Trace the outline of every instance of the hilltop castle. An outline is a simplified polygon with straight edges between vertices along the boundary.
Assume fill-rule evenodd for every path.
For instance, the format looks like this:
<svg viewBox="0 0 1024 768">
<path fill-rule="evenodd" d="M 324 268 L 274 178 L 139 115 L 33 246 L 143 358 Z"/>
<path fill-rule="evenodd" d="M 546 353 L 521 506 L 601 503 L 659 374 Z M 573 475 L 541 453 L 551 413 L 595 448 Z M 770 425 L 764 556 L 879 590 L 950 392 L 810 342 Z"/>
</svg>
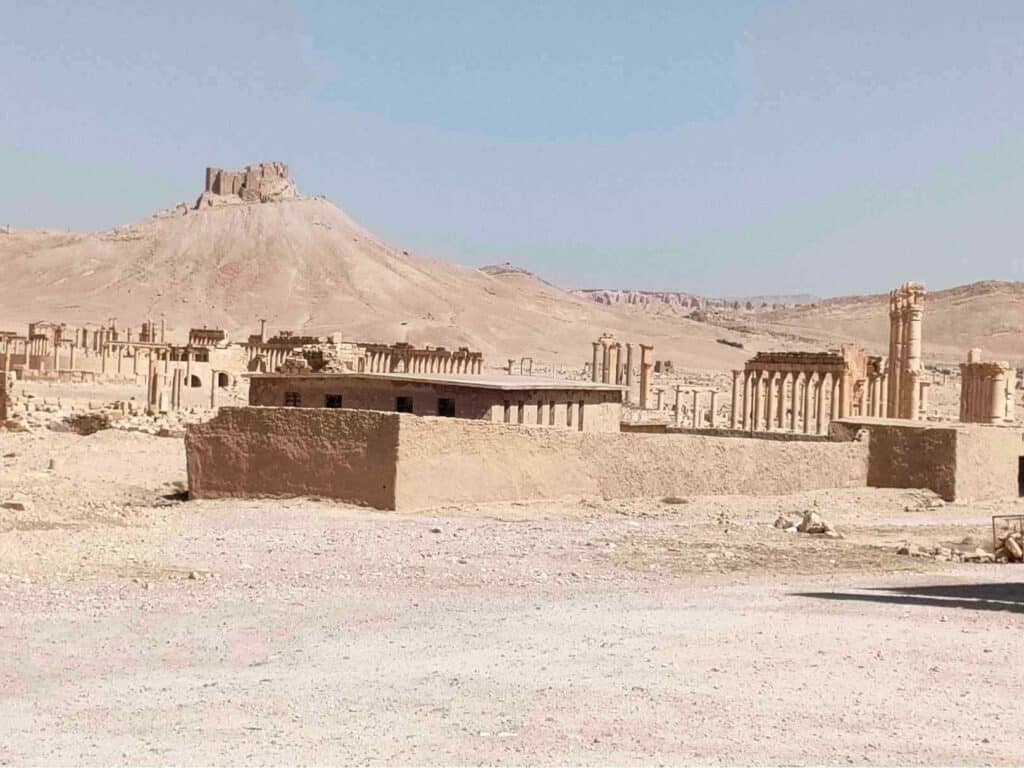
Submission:
<svg viewBox="0 0 1024 768">
<path fill-rule="evenodd" d="M 288 166 L 280 162 L 269 162 L 248 166 L 240 171 L 226 171 L 220 168 L 206 167 L 205 188 L 203 193 L 196 202 L 196 209 L 226 204 L 241 203 L 268 202 L 299 197 L 296 186 L 288 174 Z"/>
</svg>

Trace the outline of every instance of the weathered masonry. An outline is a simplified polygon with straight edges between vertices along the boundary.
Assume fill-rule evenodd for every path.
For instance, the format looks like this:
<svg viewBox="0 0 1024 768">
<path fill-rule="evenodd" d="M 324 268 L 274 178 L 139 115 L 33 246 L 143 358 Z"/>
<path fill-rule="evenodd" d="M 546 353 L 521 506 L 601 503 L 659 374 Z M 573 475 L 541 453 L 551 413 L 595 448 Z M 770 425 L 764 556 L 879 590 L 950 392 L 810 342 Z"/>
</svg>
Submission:
<svg viewBox="0 0 1024 768">
<path fill-rule="evenodd" d="M 925 291 L 922 283 L 908 282 L 890 293 L 890 332 L 886 410 L 882 416 L 915 420 L 920 419 L 926 405 L 922 403 L 924 370 L 922 360 L 922 322 Z"/>
<path fill-rule="evenodd" d="M 867 356 L 863 351 L 851 345 L 843 345 L 840 352 L 813 353 L 809 352 L 759 353 L 745 364 L 745 370 L 733 372 L 731 428 L 752 431 L 784 431 L 823 435 L 827 433 L 829 422 L 856 413 L 863 416 L 879 415 L 884 403 L 884 389 L 881 357 Z"/>
<path fill-rule="evenodd" d="M 976 348 L 969 351 L 967 363 L 961 363 L 960 421 L 968 423 L 1012 423 L 1014 419 L 1014 389 L 1016 381 L 1016 370 L 1006 361 L 981 361 L 981 349 Z"/>
<path fill-rule="evenodd" d="M 450 504 L 592 496 L 608 498 L 702 494 L 779 494 L 823 488 L 860 487 L 866 484 L 868 453 L 867 442 L 783 441 L 697 435 L 588 434 L 575 431 L 370 411 L 311 408 L 227 408 L 210 422 L 188 426 L 186 445 L 190 495 L 194 498 L 317 496 L 384 509 L 415 510 Z"/>
<path fill-rule="evenodd" d="M 583 432 L 618 432 L 620 428 L 623 387 L 598 383 L 543 379 L 532 377 L 503 377 L 494 379 L 450 376 L 423 376 L 400 374 L 310 373 L 291 374 L 254 374 L 250 381 L 249 401 L 252 406 L 282 406 L 308 408 L 337 408 L 406 413 L 566 429 Z"/>
</svg>

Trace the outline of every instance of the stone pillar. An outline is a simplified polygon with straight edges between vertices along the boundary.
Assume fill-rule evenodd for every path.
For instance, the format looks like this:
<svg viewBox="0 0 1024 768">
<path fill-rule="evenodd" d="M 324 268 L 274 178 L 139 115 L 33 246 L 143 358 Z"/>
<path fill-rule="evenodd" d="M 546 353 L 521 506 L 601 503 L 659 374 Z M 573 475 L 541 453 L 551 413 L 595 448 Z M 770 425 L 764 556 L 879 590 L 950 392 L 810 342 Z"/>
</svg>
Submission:
<svg viewBox="0 0 1024 768">
<path fill-rule="evenodd" d="M 640 344 L 641 353 L 640 370 L 640 382 L 639 405 L 641 409 L 646 409 L 649 395 L 651 372 L 653 365 L 650 359 L 650 354 L 653 350 L 653 345 Z"/>
<path fill-rule="evenodd" d="M 788 429 L 793 432 L 797 432 L 797 420 L 799 408 L 799 395 L 798 380 L 799 374 L 795 371 L 787 375 L 787 379 L 791 379 L 791 388 L 789 402 L 790 402 L 789 423 Z"/>
<path fill-rule="evenodd" d="M 779 430 L 785 430 L 786 401 L 787 383 L 789 376 L 789 372 L 780 372 L 778 377 L 779 379 L 779 386 L 776 423 Z"/>
<path fill-rule="evenodd" d="M 599 380 L 598 369 L 599 350 L 600 344 L 599 342 L 592 342 L 592 359 L 591 380 L 596 383 Z"/>
<path fill-rule="evenodd" d="M 810 433 L 811 419 L 811 401 L 810 396 L 812 384 L 811 374 L 805 372 L 802 376 L 803 381 L 802 404 L 802 430 L 804 434 Z"/>
<path fill-rule="evenodd" d="M 840 376 L 835 373 L 830 373 L 830 390 L 831 399 L 829 417 L 829 421 L 838 419 L 840 412 Z"/>
<path fill-rule="evenodd" d="M 758 431 L 762 428 L 763 414 L 763 393 L 761 384 L 766 372 L 762 371 L 754 371 L 752 375 L 753 393 L 753 403 L 751 421 L 751 431 Z"/>
<path fill-rule="evenodd" d="M 926 381 L 919 382 L 920 392 L 919 398 L 920 400 L 920 411 L 922 418 L 927 417 L 928 407 L 928 398 L 930 383 Z"/>
<path fill-rule="evenodd" d="M 839 418 L 847 418 L 851 415 L 852 405 L 852 383 L 850 374 L 844 370 L 839 376 Z"/>
<path fill-rule="evenodd" d="M 920 371 L 912 369 L 909 372 L 907 383 L 909 387 L 909 401 L 907 418 L 917 421 L 920 417 Z"/>
<path fill-rule="evenodd" d="M 901 372 L 903 343 L 902 332 L 902 315 L 897 302 L 895 290 L 890 297 L 890 341 L 888 366 L 889 388 L 887 400 L 887 417 L 897 419 L 900 415 Z"/>
<path fill-rule="evenodd" d="M 719 394 L 717 391 L 713 390 L 710 395 L 710 414 L 709 425 L 713 430 L 716 426 L 717 400 Z"/>
<path fill-rule="evenodd" d="M 777 373 L 773 371 L 767 373 L 767 402 L 765 418 L 765 431 L 772 431 L 775 411 L 775 389 Z"/>
<path fill-rule="evenodd" d="M 732 373 L 733 377 L 731 399 L 731 407 L 730 428 L 734 430 L 738 428 L 740 422 L 739 418 L 740 400 L 740 378 L 743 372 L 735 369 Z"/>
<path fill-rule="evenodd" d="M 745 369 L 743 372 L 743 409 L 739 423 L 740 429 L 753 430 L 752 410 L 753 394 L 753 374 Z"/>
<path fill-rule="evenodd" d="M 825 374 L 819 373 L 817 378 L 816 395 L 816 432 L 819 436 L 825 434 L 826 423 L 824 418 L 825 408 L 826 375 L 831 379 L 831 374 Z"/>
<path fill-rule="evenodd" d="M 658 388 L 653 390 L 656 397 L 656 401 L 655 410 L 659 411 L 659 412 L 663 410 L 663 388 Z"/>
<path fill-rule="evenodd" d="M 683 389 L 681 385 L 675 385 L 674 390 L 675 388 L 675 425 L 679 428 L 682 424 L 682 393 Z"/>
<path fill-rule="evenodd" d="M 602 352 L 602 366 L 601 381 L 606 384 L 611 383 L 610 376 L 610 344 L 605 340 L 601 340 Z"/>
<path fill-rule="evenodd" d="M 966 364 L 960 364 L 961 378 L 960 396 L 959 419 L 962 422 L 969 422 L 969 390 L 970 378 L 969 369 Z"/>
<path fill-rule="evenodd" d="M 1002 421 L 1005 415 L 1006 409 L 1006 373 L 1000 370 L 993 373 L 990 385 L 990 395 L 991 401 L 988 419 L 991 423 L 998 423 Z"/>
<path fill-rule="evenodd" d="M 694 389 L 692 399 L 691 428 L 693 429 L 697 429 L 701 426 L 698 421 L 699 397 L 699 391 Z"/>
<path fill-rule="evenodd" d="M 217 380 L 217 371 L 211 371 L 211 377 L 210 408 L 216 408 Z"/>
<path fill-rule="evenodd" d="M 633 368 L 633 344 L 627 342 L 626 347 L 626 359 L 625 384 L 627 388 L 626 395 L 626 403 L 632 403 Z"/>
</svg>

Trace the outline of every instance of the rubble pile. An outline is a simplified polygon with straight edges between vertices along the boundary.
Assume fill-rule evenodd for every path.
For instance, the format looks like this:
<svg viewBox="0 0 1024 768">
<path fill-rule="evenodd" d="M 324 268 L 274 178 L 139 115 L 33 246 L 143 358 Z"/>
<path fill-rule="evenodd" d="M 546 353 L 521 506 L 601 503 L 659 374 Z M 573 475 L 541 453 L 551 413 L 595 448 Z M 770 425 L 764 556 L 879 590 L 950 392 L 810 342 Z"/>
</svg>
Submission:
<svg viewBox="0 0 1024 768">
<path fill-rule="evenodd" d="M 831 523 L 823 518 L 816 512 L 812 510 L 802 512 L 802 519 L 798 523 L 791 520 L 784 515 L 780 515 L 774 522 L 774 527 L 788 533 L 803 533 L 822 536 L 833 539 L 843 539 L 842 534 L 837 531 Z"/>
<path fill-rule="evenodd" d="M 924 547 L 905 541 L 895 552 L 899 555 L 937 560 L 948 562 L 989 563 L 995 562 L 996 558 L 993 554 L 979 547 L 969 552 L 956 547 L 937 546 L 929 547 Z"/>
<path fill-rule="evenodd" d="M 1019 531 L 1008 531 L 997 538 L 997 545 L 994 553 L 994 557 L 997 562 L 1024 562 L 1024 535 Z"/>
</svg>

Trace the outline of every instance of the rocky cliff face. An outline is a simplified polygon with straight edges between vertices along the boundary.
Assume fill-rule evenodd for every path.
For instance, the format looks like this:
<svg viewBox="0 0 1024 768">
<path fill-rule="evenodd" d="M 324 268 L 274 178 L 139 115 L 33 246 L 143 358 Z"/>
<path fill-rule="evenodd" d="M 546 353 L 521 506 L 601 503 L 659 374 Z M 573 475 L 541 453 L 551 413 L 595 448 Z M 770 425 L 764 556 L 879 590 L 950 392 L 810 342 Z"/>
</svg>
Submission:
<svg viewBox="0 0 1024 768">
<path fill-rule="evenodd" d="M 635 306 L 643 309 L 691 312 L 695 310 L 727 310 L 753 312 L 777 310 L 796 306 L 814 301 L 812 297 L 801 296 L 781 297 L 764 296 L 733 299 L 712 298 L 674 291 L 647 291 L 616 289 L 579 289 L 572 292 L 576 295 L 601 304 Z"/>
</svg>

